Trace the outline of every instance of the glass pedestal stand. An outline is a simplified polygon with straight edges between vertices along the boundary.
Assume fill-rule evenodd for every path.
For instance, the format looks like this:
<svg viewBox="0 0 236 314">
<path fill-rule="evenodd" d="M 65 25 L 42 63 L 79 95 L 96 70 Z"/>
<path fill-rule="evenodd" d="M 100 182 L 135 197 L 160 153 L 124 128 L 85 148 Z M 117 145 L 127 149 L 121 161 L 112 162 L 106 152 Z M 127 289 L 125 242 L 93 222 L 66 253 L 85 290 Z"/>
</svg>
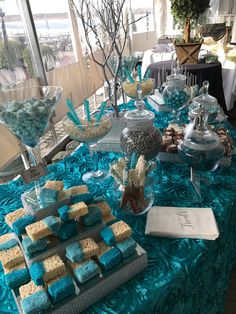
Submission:
<svg viewBox="0 0 236 314">
<path fill-rule="evenodd" d="M 98 164 L 97 147 L 97 143 L 93 144 L 88 145 L 88 148 L 90 156 L 92 163 L 92 171 L 87 172 L 82 176 L 82 180 L 85 182 L 92 183 L 99 183 L 99 182 L 104 180 L 108 175 L 108 170 L 102 169 L 104 170 L 99 169 Z"/>
<path fill-rule="evenodd" d="M 197 202 L 201 202 L 202 201 L 201 186 L 201 180 L 196 174 L 193 168 L 191 166 L 190 171 L 190 180 L 195 190 L 197 198 L 196 200 Z"/>
</svg>

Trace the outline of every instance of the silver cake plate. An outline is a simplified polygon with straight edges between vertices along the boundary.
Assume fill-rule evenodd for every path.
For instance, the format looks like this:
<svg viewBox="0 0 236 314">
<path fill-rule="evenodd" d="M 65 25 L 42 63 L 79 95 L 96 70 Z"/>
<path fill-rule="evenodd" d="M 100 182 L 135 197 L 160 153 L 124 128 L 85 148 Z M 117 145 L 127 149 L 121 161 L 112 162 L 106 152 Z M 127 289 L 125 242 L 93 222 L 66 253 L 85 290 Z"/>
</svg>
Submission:
<svg viewBox="0 0 236 314">
<path fill-rule="evenodd" d="M 116 267 L 109 271 L 104 271 L 101 276 L 90 280 L 84 284 L 76 284 L 76 294 L 72 297 L 67 298 L 63 301 L 60 302 L 47 311 L 47 313 L 62 314 L 77 314 L 84 310 L 99 300 L 104 297 L 139 273 L 145 269 L 148 265 L 147 254 L 138 244 L 135 254 L 130 257 L 126 259 Z M 23 314 L 18 289 L 16 289 L 11 291 L 15 301 L 20 314 Z"/>
</svg>

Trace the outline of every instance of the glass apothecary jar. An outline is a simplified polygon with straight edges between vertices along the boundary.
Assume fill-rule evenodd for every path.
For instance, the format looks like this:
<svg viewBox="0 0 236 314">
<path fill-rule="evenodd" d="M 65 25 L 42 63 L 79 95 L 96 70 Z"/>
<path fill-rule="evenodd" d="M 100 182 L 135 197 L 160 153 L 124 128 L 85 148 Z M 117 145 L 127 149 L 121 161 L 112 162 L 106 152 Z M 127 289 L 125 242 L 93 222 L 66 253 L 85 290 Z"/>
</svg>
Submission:
<svg viewBox="0 0 236 314">
<path fill-rule="evenodd" d="M 174 69 L 172 74 L 167 77 L 167 85 L 164 90 L 163 93 L 163 98 L 166 106 L 173 110 L 173 111 L 177 111 L 184 107 L 188 102 L 189 101 L 191 92 L 189 87 L 186 84 L 186 76 L 179 73 L 178 69 Z"/>
<path fill-rule="evenodd" d="M 187 165 L 195 170 L 200 171 L 213 171 L 217 168 L 219 164 L 221 159 L 224 155 L 225 150 L 223 145 L 221 143 L 218 135 L 214 132 L 209 127 L 207 123 L 208 115 L 201 105 L 199 112 L 195 114 L 193 125 L 185 135 L 183 141 L 178 148 L 181 158 Z"/>
<path fill-rule="evenodd" d="M 137 101 L 136 104 L 137 109 L 132 111 L 126 112 L 125 116 L 124 116 L 127 122 L 127 127 L 122 131 L 120 139 L 120 143 L 121 147 L 125 153 L 129 156 L 135 152 L 137 156 L 144 155 L 147 161 L 152 159 L 156 157 L 159 152 L 161 148 L 162 142 L 162 137 L 160 132 L 153 124 L 154 118 L 154 114 L 150 111 L 144 109 L 144 101 Z"/>
<path fill-rule="evenodd" d="M 209 82 L 204 80 L 202 88 L 200 90 L 200 95 L 194 98 L 192 103 L 189 107 L 189 111 L 196 110 L 194 109 L 198 108 L 201 104 L 203 109 L 208 115 L 208 123 L 212 123 L 216 121 L 217 116 L 220 111 L 220 106 L 216 98 L 208 94 L 210 93 L 208 92 L 209 86 Z"/>
</svg>

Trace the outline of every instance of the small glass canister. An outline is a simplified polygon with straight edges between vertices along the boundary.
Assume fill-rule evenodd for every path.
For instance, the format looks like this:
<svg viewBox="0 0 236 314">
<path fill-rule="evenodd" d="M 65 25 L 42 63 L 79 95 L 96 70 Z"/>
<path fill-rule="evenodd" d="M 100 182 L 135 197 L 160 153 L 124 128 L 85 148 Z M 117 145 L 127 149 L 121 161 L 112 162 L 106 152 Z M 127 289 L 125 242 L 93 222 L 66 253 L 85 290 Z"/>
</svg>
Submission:
<svg viewBox="0 0 236 314">
<path fill-rule="evenodd" d="M 179 73 L 178 69 L 174 69 L 174 74 L 169 75 L 167 78 L 167 85 L 164 90 L 163 93 L 163 98 L 166 106 L 170 108 L 175 111 L 179 110 L 187 104 L 189 99 L 190 99 L 190 93 L 191 93 L 190 89 L 186 84 L 186 76 Z"/>
<path fill-rule="evenodd" d="M 120 139 L 120 143 L 121 147 L 128 156 L 135 152 L 137 156 L 144 155 L 147 161 L 155 158 L 161 149 L 162 141 L 162 137 L 160 132 L 153 124 L 154 118 L 154 114 L 150 111 L 144 109 L 144 101 L 137 101 L 136 104 L 137 109 L 132 111 L 127 112 L 124 116 L 127 122 L 127 127 L 122 131 Z"/>
<path fill-rule="evenodd" d="M 189 112 L 198 108 L 201 104 L 203 109 L 208 115 L 208 123 L 212 123 L 216 121 L 217 116 L 220 111 L 220 106 L 216 98 L 208 94 L 210 93 L 208 92 L 209 86 L 209 82 L 204 80 L 202 88 L 200 90 L 200 95 L 194 98 L 192 103 L 189 107 Z"/>
</svg>

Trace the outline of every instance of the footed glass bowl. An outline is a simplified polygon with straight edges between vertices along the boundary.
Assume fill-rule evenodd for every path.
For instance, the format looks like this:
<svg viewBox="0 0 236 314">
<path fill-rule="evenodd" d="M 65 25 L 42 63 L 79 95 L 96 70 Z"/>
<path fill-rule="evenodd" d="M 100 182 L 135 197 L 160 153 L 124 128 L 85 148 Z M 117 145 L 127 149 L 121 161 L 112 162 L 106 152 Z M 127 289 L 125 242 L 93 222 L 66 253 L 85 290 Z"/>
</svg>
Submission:
<svg viewBox="0 0 236 314">
<path fill-rule="evenodd" d="M 104 179 L 108 172 L 104 170 L 103 171 L 98 169 L 98 164 L 96 148 L 97 142 L 110 132 L 112 125 L 112 113 L 109 112 L 103 115 L 100 121 L 98 122 L 95 115 L 91 117 L 91 121 L 89 123 L 86 118 L 81 119 L 81 125 L 76 125 L 66 117 L 63 121 L 64 131 L 70 136 L 70 138 L 81 143 L 88 145 L 89 152 L 91 157 L 93 170 L 84 174 L 82 178 L 84 182 L 90 182 L 88 181 L 97 182 L 101 180 L 99 179 Z"/>
<path fill-rule="evenodd" d="M 82 119 L 82 125 L 80 126 L 75 125 L 74 123 L 67 118 L 63 120 L 63 125 L 66 132 L 73 140 L 83 143 L 87 144 L 91 144 L 95 143 L 109 133 L 112 127 L 111 116 L 112 115 L 108 113 L 103 116 L 99 122 L 97 122 L 95 118 L 92 118 L 90 123 L 86 119 Z"/>
<path fill-rule="evenodd" d="M 14 89 L 0 93 L 0 123 L 5 124 L 12 133 L 25 145 L 33 149 L 39 142 L 40 138 L 44 133 L 47 127 L 50 118 L 61 96 L 63 88 L 57 86 L 39 86 L 35 87 L 31 87 Z"/>
<path fill-rule="evenodd" d="M 131 98 L 137 100 L 141 100 L 140 97 L 143 99 L 151 93 L 154 88 L 154 79 L 148 78 L 150 79 L 143 80 L 142 82 L 138 81 L 134 81 L 134 83 L 127 81 L 122 84 L 123 89 L 126 95 Z M 139 89 L 141 89 L 141 93 L 138 92 Z"/>
</svg>

